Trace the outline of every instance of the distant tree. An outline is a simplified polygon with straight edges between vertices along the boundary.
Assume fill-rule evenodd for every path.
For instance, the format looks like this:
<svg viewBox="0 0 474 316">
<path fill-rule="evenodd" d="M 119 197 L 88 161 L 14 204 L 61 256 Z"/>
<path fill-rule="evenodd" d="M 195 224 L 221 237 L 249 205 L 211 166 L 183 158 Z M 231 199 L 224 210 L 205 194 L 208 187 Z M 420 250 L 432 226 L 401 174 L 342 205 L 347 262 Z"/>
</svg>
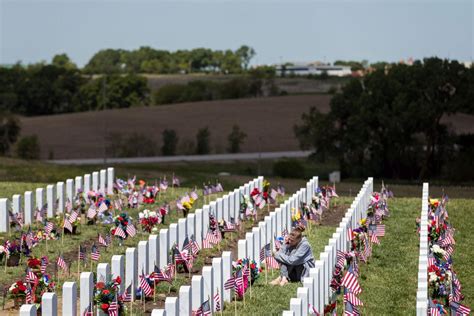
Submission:
<svg viewBox="0 0 474 316">
<path fill-rule="evenodd" d="M 204 128 L 199 129 L 196 136 L 197 143 L 196 152 L 197 154 L 202 155 L 209 154 L 210 152 L 210 132 L 208 127 L 204 127 Z"/>
<path fill-rule="evenodd" d="M 255 50 L 252 48 L 246 45 L 242 45 L 236 52 L 235 54 L 240 58 L 242 67 L 246 70 L 247 70 L 251 60 L 256 54 Z"/>
<path fill-rule="evenodd" d="M 70 59 L 67 54 L 57 54 L 59 55 L 55 55 L 52 60 L 52 65 L 54 65 L 58 67 L 62 67 L 71 70 L 77 69 L 77 67 Z"/>
<path fill-rule="evenodd" d="M 176 150 L 178 142 L 178 137 L 176 131 L 171 129 L 165 129 L 162 134 L 163 145 L 161 149 L 163 155 L 166 156 L 172 156 L 176 154 Z"/>
<path fill-rule="evenodd" d="M 40 146 L 38 138 L 35 134 L 31 136 L 25 136 L 21 138 L 18 142 L 16 146 L 16 152 L 18 157 L 22 159 L 39 159 L 40 157 Z"/>
<path fill-rule="evenodd" d="M 228 136 L 228 142 L 229 146 L 228 148 L 228 152 L 232 153 L 236 153 L 240 152 L 240 147 L 243 143 L 245 139 L 248 136 L 243 132 L 241 131 L 239 126 L 238 125 L 234 125 L 231 132 Z"/>
<path fill-rule="evenodd" d="M 92 58 L 91 58 L 86 66 L 85 65 L 84 72 L 91 74 L 114 74 L 123 72 L 124 59 L 124 55 L 126 55 L 126 52 L 122 50 L 108 49 L 98 51 Z"/>
<path fill-rule="evenodd" d="M 0 112 L 0 155 L 4 155 L 7 154 L 11 146 L 16 140 L 19 134 L 20 130 L 20 126 L 18 121 L 16 117 L 9 113 L 5 112 Z"/>
</svg>

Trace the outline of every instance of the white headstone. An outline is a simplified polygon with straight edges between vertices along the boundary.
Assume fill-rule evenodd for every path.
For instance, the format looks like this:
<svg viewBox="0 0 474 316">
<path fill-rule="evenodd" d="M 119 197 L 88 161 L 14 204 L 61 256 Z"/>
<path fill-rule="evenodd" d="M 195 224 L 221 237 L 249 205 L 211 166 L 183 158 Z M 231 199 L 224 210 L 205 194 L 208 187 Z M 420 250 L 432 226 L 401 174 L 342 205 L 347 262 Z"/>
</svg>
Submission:
<svg viewBox="0 0 474 316">
<path fill-rule="evenodd" d="M 51 218 L 55 216 L 55 211 L 54 206 L 55 208 L 55 202 L 54 185 L 47 185 L 46 193 L 47 201 L 47 217 L 50 218 Z"/>
<path fill-rule="evenodd" d="M 135 295 L 138 282 L 138 263 L 137 252 L 136 248 L 127 248 L 126 251 L 126 267 L 125 286 L 126 290 L 132 284 L 131 288 L 132 300 L 135 300 Z"/>
<path fill-rule="evenodd" d="M 229 251 L 224 251 L 222 254 L 223 281 L 222 279 L 223 284 L 231 277 L 232 271 L 232 253 Z M 225 290 L 223 287 L 223 298 L 225 302 L 230 302 L 231 300 L 231 290 Z"/>
<path fill-rule="evenodd" d="M 201 248 L 202 248 L 203 232 L 203 213 L 202 209 L 198 209 L 195 213 L 195 238 L 200 247 Z"/>
<path fill-rule="evenodd" d="M 110 280 L 111 274 L 110 265 L 107 263 L 99 263 L 97 266 L 97 280 L 105 282 L 109 282 Z"/>
<path fill-rule="evenodd" d="M 21 195 L 17 194 L 14 194 L 12 198 L 12 212 L 15 214 L 21 213 Z"/>
<path fill-rule="evenodd" d="M 253 249 L 254 253 L 253 258 L 257 264 L 257 266 L 260 266 L 260 261 L 259 259 L 261 246 L 260 248 L 260 229 L 257 227 L 253 227 L 252 230 L 254 244 L 253 245 Z"/>
<path fill-rule="evenodd" d="M 203 298 L 208 298 L 214 297 L 214 287 L 215 289 L 214 282 L 213 270 L 212 266 L 204 266 L 202 269 L 202 275 L 204 284 L 203 285 Z M 214 300 L 210 300 L 211 308 L 214 312 Z"/>
<path fill-rule="evenodd" d="M 74 187 L 74 183 L 73 179 L 67 179 L 66 182 L 66 200 L 68 200 L 72 203 L 74 202 L 74 198 L 75 196 L 74 191 L 75 193 Z"/>
<path fill-rule="evenodd" d="M 255 259 L 254 258 L 254 238 L 253 233 L 249 232 L 246 233 L 247 249 L 247 257 L 251 260 Z"/>
<path fill-rule="evenodd" d="M 114 255 L 113 257 L 112 255 L 111 263 L 112 267 L 111 268 L 112 278 L 120 277 L 122 281 L 120 285 L 119 286 L 119 292 L 122 294 L 125 288 L 124 286 L 125 274 L 124 256 L 122 255 Z"/>
<path fill-rule="evenodd" d="M 187 222 L 187 228 L 186 232 L 189 237 L 193 236 L 195 240 L 196 239 L 195 226 L 195 214 L 188 214 L 186 224 Z"/>
<path fill-rule="evenodd" d="M 291 298 L 290 303 L 290 309 L 294 314 L 294 316 L 302 316 L 302 311 L 303 307 L 302 305 L 303 303 L 301 299 L 299 298 Z"/>
<path fill-rule="evenodd" d="M 247 257 L 247 240 L 238 240 L 238 259 L 248 258 Z"/>
<path fill-rule="evenodd" d="M 93 274 L 92 272 L 82 272 L 80 276 L 80 306 L 79 315 L 83 315 L 86 310 L 91 306 L 94 291 Z"/>
<path fill-rule="evenodd" d="M 98 191 L 99 187 L 99 172 L 96 171 L 92 173 L 92 190 L 94 191 Z"/>
<path fill-rule="evenodd" d="M 56 316 L 58 315 L 57 296 L 54 292 L 49 292 L 43 294 L 41 303 L 42 315 L 45 316 Z"/>
<path fill-rule="evenodd" d="M 148 270 L 148 265 L 149 261 L 148 254 L 148 241 L 140 241 L 138 244 L 138 272 L 141 276 L 141 274 L 146 274 Z"/>
<path fill-rule="evenodd" d="M 66 282 L 63 284 L 62 293 L 62 311 L 63 315 L 76 316 L 77 314 L 77 286 L 75 282 Z"/>
<path fill-rule="evenodd" d="M 209 205 L 205 205 L 204 207 L 203 205 L 203 236 L 207 236 L 206 235 L 209 229 Z"/>
<path fill-rule="evenodd" d="M 297 297 L 301 299 L 302 303 L 302 311 L 301 309 L 302 314 L 300 315 L 304 316 L 307 316 L 308 314 L 308 308 L 309 296 L 309 292 L 308 288 L 302 287 L 301 287 L 297 289 Z"/>
<path fill-rule="evenodd" d="M 8 232 L 9 230 L 9 222 L 10 220 L 8 206 L 8 199 L 4 198 L 0 199 L 0 232 Z"/>
<path fill-rule="evenodd" d="M 191 282 L 192 290 L 192 310 L 195 311 L 200 307 L 203 302 L 203 289 L 204 283 L 203 276 L 198 275 L 194 275 L 192 278 Z"/>
<path fill-rule="evenodd" d="M 168 252 L 170 248 L 169 241 L 169 234 L 168 229 L 161 229 L 159 235 L 159 267 L 162 268 L 166 266 L 167 267 L 169 255 L 168 257 Z"/>
<path fill-rule="evenodd" d="M 308 304 L 312 304 L 310 305 L 314 306 L 314 280 L 311 276 L 303 279 L 303 286 L 308 289 L 308 300 L 309 298 Z"/>
<path fill-rule="evenodd" d="M 186 237 L 190 238 L 187 233 L 187 219 L 185 218 L 180 218 L 178 221 L 178 244 L 180 251 L 183 247 L 184 241 Z"/>
<path fill-rule="evenodd" d="M 37 316 L 37 312 L 36 305 L 26 305 L 26 304 L 21 306 L 19 315 L 22 316 Z"/>
<path fill-rule="evenodd" d="M 192 311 L 191 303 L 192 303 L 191 291 L 191 287 L 189 286 L 181 286 L 179 290 L 179 315 L 191 315 Z"/>
<path fill-rule="evenodd" d="M 114 173 L 114 169 L 113 167 L 109 167 L 107 170 L 107 194 L 109 195 L 113 194 L 113 187 L 115 179 Z"/>
<path fill-rule="evenodd" d="M 33 213 L 34 208 L 33 199 L 33 195 L 31 191 L 26 191 L 24 194 L 24 219 L 25 225 L 29 225 L 33 223 L 34 219 L 34 211 Z"/>
<path fill-rule="evenodd" d="M 101 170 L 100 171 L 100 189 L 99 187 L 100 192 L 105 194 L 106 192 L 106 188 L 107 174 L 107 170 L 103 169 Z"/>
<path fill-rule="evenodd" d="M 58 202 L 56 212 L 61 214 L 62 213 L 64 212 L 65 204 L 64 193 L 65 195 L 64 182 L 57 182 L 56 187 L 56 194 Z"/>
<path fill-rule="evenodd" d="M 153 309 L 151 315 L 152 316 L 166 316 L 166 311 L 163 309 Z"/>
<path fill-rule="evenodd" d="M 83 180 L 82 176 L 76 176 L 75 179 L 75 188 L 74 192 L 76 195 L 79 191 L 83 190 L 83 183 L 82 179 Z"/>
<path fill-rule="evenodd" d="M 220 301 L 220 306 L 223 307 L 223 299 L 222 295 L 223 283 L 222 258 L 213 258 L 212 263 L 214 279 L 214 289 L 215 289 L 214 293 L 219 293 Z"/>
<path fill-rule="evenodd" d="M 174 245 L 178 245 L 178 224 L 174 223 L 173 223 L 169 225 L 169 244 L 170 248 L 174 246 Z"/>
<path fill-rule="evenodd" d="M 179 307 L 178 298 L 176 297 L 167 297 L 165 301 L 165 307 L 166 315 L 169 316 L 176 316 L 180 315 L 179 312 Z"/>
<path fill-rule="evenodd" d="M 90 190 L 91 192 L 91 175 L 89 174 L 85 174 L 84 177 L 84 191 L 86 195 Z"/>
<path fill-rule="evenodd" d="M 37 188 L 36 191 L 36 207 L 40 210 L 41 210 L 44 204 L 44 189 L 42 188 Z"/>
<path fill-rule="evenodd" d="M 213 202 L 209 203 L 209 210 L 210 214 L 214 215 L 214 216 L 218 221 L 220 220 L 217 208 L 217 205 L 216 201 L 211 201 Z"/>
<path fill-rule="evenodd" d="M 230 221 L 229 202 L 229 195 L 225 195 L 223 198 L 223 216 L 225 221 Z"/>
<path fill-rule="evenodd" d="M 283 311 L 282 314 L 282 316 L 295 316 L 295 313 L 292 311 Z"/>
<path fill-rule="evenodd" d="M 149 260 L 148 265 L 148 269 L 147 273 L 149 274 L 154 271 L 154 269 L 155 265 L 159 267 L 159 244 L 158 235 L 153 234 L 149 236 L 148 243 L 148 254 Z"/>
</svg>

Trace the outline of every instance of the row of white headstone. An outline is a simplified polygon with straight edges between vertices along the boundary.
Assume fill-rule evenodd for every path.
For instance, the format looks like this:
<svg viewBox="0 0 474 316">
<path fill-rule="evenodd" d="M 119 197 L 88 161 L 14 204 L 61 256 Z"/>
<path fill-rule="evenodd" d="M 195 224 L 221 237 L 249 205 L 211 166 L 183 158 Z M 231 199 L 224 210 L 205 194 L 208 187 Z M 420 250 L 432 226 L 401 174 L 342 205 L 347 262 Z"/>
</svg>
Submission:
<svg viewBox="0 0 474 316">
<path fill-rule="evenodd" d="M 30 225 L 35 221 L 34 214 L 35 209 L 41 210 L 46 203 L 47 205 L 47 210 L 46 214 L 48 218 L 52 218 L 58 213 L 64 212 L 66 200 L 70 200 L 72 204 L 79 189 L 86 193 L 92 190 L 100 192 L 104 194 L 113 194 L 114 176 L 114 168 L 107 168 L 93 173 L 75 177 L 75 179 L 67 179 L 66 183 L 58 181 L 56 185 L 49 185 L 45 188 L 37 188 L 35 192 L 35 199 L 32 191 L 25 191 L 23 198 L 23 208 L 22 205 L 22 195 L 18 194 L 13 195 L 11 202 L 6 198 L 0 199 L 0 233 L 8 232 L 10 225 L 10 221 L 9 212 L 11 206 L 12 214 L 21 213 L 24 220 L 24 225 Z"/>
<path fill-rule="evenodd" d="M 259 252 L 266 244 L 270 243 L 275 235 L 280 235 L 284 229 L 291 230 L 291 208 L 298 208 L 301 202 L 307 202 L 311 200 L 312 196 L 311 192 L 315 192 L 318 185 L 318 177 L 314 177 L 307 183 L 305 188 L 300 189 L 261 221 L 251 231 L 246 234 L 246 239 L 238 241 L 238 258 L 232 258 L 232 253 L 228 251 L 224 251 L 221 257 L 212 259 L 212 266 L 204 266 L 202 270 L 202 275 L 196 275 L 192 277 L 191 286 L 180 286 L 179 297 L 167 297 L 165 303 L 165 309 L 154 309 L 151 315 L 163 315 L 172 316 L 179 315 L 186 316 L 190 315 L 200 307 L 202 303 L 209 299 L 211 310 L 215 311 L 216 307 L 213 299 L 215 294 L 219 293 L 220 301 L 219 305 L 223 308 L 223 302 L 230 302 L 233 298 L 233 290 L 224 290 L 224 284 L 231 276 L 233 259 L 244 258 L 253 259 L 259 265 Z"/>
<path fill-rule="evenodd" d="M 134 300 L 139 281 L 138 275 L 142 272 L 149 274 L 154 270 L 155 263 L 160 269 L 172 262 L 168 252 L 175 243 L 182 249 L 185 238 L 193 235 L 201 247 L 209 227 L 209 213 L 215 214 L 218 219 L 238 218 L 240 208 L 240 195 L 249 195 L 254 188 L 263 189 L 263 176 L 250 181 L 246 184 L 214 201 L 184 218 L 179 219 L 177 223 L 170 224 L 169 228 L 160 230 L 159 235 L 149 235 L 148 240 L 140 241 L 136 248 L 127 248 L 125 255 L 113 255 L 110 263 L 99 263 L 97 267 L 97 279 L 107 281 L 118 276 L 124 281 L 120 286 L 120 294 L 131 284 L 132 299 Z M 91 305 L 94 291 L 93 272 L 83 272 L 80 277 L 79 310 L 81 315 Z M 77 316 L 77 286 L 75 282 L 65 282 L 63 286 L 62 303 L 62 315 Z M 52 292 L 42 296 L 42 316 L 57 316 L 57 296 Z M 216 263 L 214 270 L 221 274 L 230 276 L 230 271 L 223 270 L 223 263 L 228 261 L 232 264 L 230 253 L 224 253 L 218 264 Z M 21 316 L 32 315 L 36 309 L 33 305 L 23 305 L 20 311 Z M 217 270 L 219 265 L 221 269 Z"/>
<path fill-rule="evenodd" d="M 319 260 L 315 260 L 315 268 L 310 268 L 309 277 L 304 278 L 303 282 L 303 286 L 297 289 L 297 297 L 290 300 L 290 310 L 282 312 L 284 316 L 307 316 L 309 311 L 309 305 L 313 306 L 323 316 L 324 306 L 328 303 L 332 294 L 330 286 L 334 269 L 335 267 L 337 250 L 345 252 L 350 251 L 350 242 L 347 236 L 347 231 L 349 228 L 354 229 L 358 227 L 359 221 L 367 216 L 367 208 L 370 202 L 373 190 L 373 178 L 368 178 L 349 208 L 329 242 L 320 255 Z"/>
<path fill-rule="evenodd" d="M 420 220 L 420 231 L 419 235 L 420 241 L 419 260 L 418 279 L 417 293 L 416 300 L 417 298 L 416 304 L 417 316 L 426 316 L 428 312 L 428 256 L 429 252 L 428 235 L 428 214 L 429 206 L 428 202 L 429 194 L 429 183 L 423 183 L 422 196 L 422 208 Z"/>
</svg>

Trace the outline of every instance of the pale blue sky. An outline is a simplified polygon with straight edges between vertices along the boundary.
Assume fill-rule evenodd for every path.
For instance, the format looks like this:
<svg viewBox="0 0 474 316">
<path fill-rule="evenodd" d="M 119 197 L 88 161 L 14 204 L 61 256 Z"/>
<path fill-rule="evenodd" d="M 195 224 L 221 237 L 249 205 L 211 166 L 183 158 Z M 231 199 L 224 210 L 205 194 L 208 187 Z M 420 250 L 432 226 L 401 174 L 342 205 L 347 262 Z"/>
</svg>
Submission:
<svg viewBox="0 0 474 316">
<path fill-rule="evenodd" d="M 0 63 L 13 63 L 19 60 L 28 63 L 44 60 L 49 61 L 56 53 L 66 53 L 80 66 L 84 65 L 94 53 L 101 49 L 110 48 L 134 49 L 143 46 L 172 50 L 205 47 L 216 49 L 237 49 L 242 43 L 254 47 L 258 54 L 252 63 L 276 63 L 282 61 L 307 61 L 322 60 L 331 62 L 337 59 L 367 60 L 374 62 L 379 60 L 394 61 L 410 57 L 419 58 L 436 56 L 467 61 L 474 58 L 474 0 L 427 0 L 409 1 L 405 0 L 351 1 L 282 1 L 262 0 L 246 1 L 190 0 L 186 1 L 106 0 L 61 1 L 23 0 L 0 0 Z"/>
</svg>

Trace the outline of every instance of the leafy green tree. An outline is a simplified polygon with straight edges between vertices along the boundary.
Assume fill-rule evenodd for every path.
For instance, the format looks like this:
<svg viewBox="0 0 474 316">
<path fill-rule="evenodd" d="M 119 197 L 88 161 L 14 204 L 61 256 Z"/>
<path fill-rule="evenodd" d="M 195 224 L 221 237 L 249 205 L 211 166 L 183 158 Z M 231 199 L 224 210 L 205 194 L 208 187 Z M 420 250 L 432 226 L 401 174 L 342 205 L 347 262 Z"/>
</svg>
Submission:
<svg viewBox="0 0 474 316">
<path fill-rule="evenodd" d="M 236 153 L 240 152 L 240 147 L 244 142 L 244 141 L 247 136 L 244 132 L 241 131 L 239 126 L 238 125 L 234 125 L 231 132 L 228 136 L 228 142 L 229 146 L 228 148 L 228 152 L 232 153 Z"/>
<path fill-rule="evenodd" d="M 178 137 L 176 131 L 172 129 L 165 129 L 162 134 L 163 145 L 161 149 L 163 155 L 166 156 L 172 156 L 176 154 L 176 150 L 178 142 Z"/>
<path fill-rule="evenodd" d="M 209 154 L 210 152 L 210 132 L 208 127 L 204 127 L 204 128 L 199 129 L 196 136 L 197 143 L 196 152 L 197 154 L 202 155 Z"/>
<path fill-rule="evenodd" d="M 11 146 L 16 140 L 19 134 L 20 130 L 20 126 L 18 121 L 16 117 L 10 113 L 4 112 L 0 112 L 0 155 L 4 155 L 7 154 Z"/>
<path fill-rule="evenodd" d="M 246 70 L 247 70 L 251 60 L 256 54 L 255 50 L 252 48 L 246 45 L 242 45 L 236 52 L 235 54 L 240 58 L 241 62 L 241 66 Z"/>
<path fill-rule="evenodd" d="M 52 65 L 65 68 L 69 70 L 73 70 L 77 69 L 77 67 L 70 59 L 67 54 L 57 54 L 59 55 L 55 55 L 52 60 Z"/>
<path fill-rule="evenodd" d="M 92 58 L 91 58 L 86 66 L 85 65 L 84 71 L 89 74 L 115 74 L 123 72 L 123 65 L 126 65 L 124 61 L 126 52 L 122 50 L 108 49 L 98 51 Z"/>
<path fill-rule="evenodd" d="M 40 157 L 40 146 L 38 138 L 35 134 L 31 136 L 25 136 L 21 138 L 18 142 L 16 146 L 16 152 L 18 157 L 22 159 L 39 159 Z"/>
</svg>

